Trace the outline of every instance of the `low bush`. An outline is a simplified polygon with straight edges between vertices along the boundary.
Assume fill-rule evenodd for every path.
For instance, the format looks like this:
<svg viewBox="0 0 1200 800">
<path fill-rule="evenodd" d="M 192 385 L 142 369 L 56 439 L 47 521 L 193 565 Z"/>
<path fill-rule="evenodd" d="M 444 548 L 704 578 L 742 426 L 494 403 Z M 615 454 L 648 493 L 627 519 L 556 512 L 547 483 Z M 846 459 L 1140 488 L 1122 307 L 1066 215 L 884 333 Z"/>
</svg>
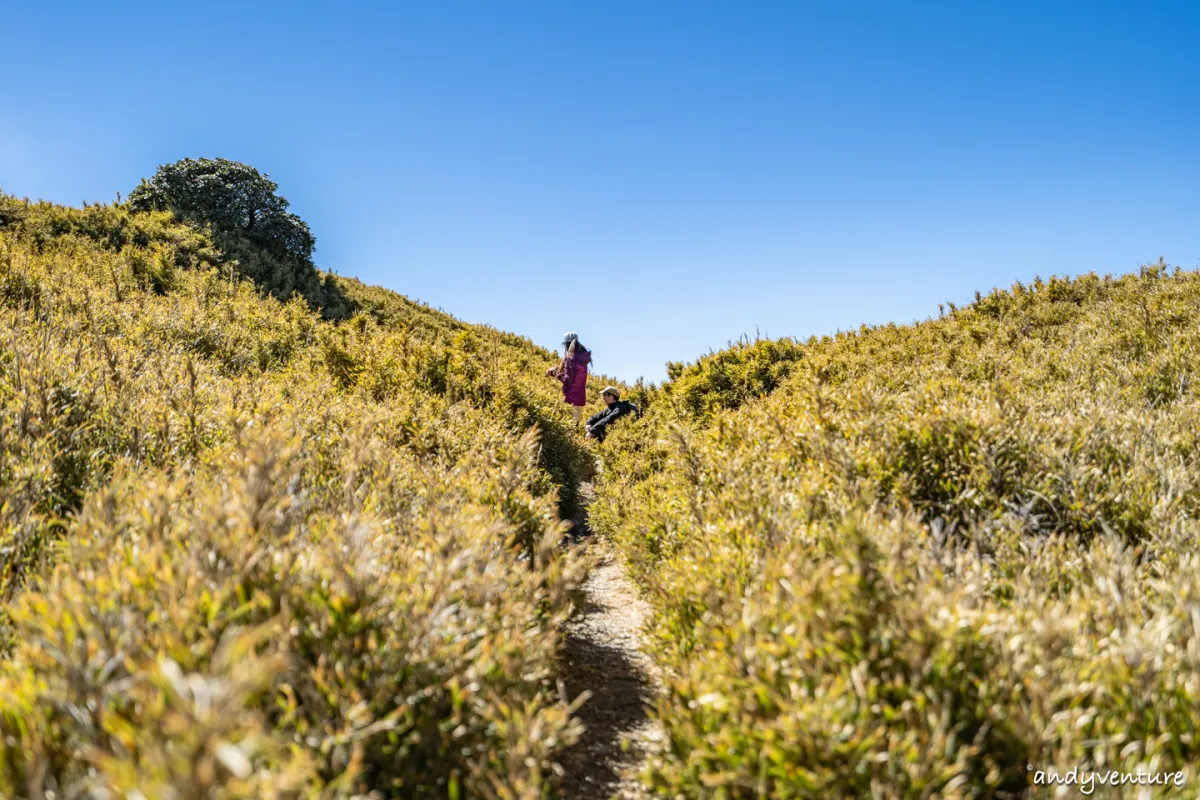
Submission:
<svg viewBox="0 0 1200 800">
<path fill-rule="evenodd" d="M 704 422 L 715 411 L 735 409 L 749 401 L 766 395 L 779 386 L 793 370 L 795 362 L 801 359 L 804 351 L 796 342 L 786 339 L 775 340 L 760 339 L 752 342 L 744 340 L 726 349 L 705 356 L 690 364 L 672 362 L 667 365 L 669 380 L 665 387 L 665 397 L 678 404 L 690 418 Z"/>
<path fill-rule="evenodd" d="M 382 305 L 340 322 L 324 321 L 299 299 L 283 305 L 209 260 L 206 237 L 157 213 L 135 214 L 121 207 L 69 209 L 5 199 L 0 244 L 0 794 L 6 797 L 544 797 L 556 793 L 555 759 L 580 733 L 555 675 L 572 590 L 581 580 L 578 557 L 561 549 L 560 501 L 569 502 L 590 456 L 549 381 L 536 381 L 554 356 L 532 345 L 375 292 Z"/>
<path fill-rule="evenodd" d="M 592 524 L 619 544 L 654 610 L 648 637 L 667 678 L 656 713 L 668 733 L 665 748 L 650 764 L 645 781 L 662 795 L 727 797 L 930 796 L 1016 796 L 1027 789 L 1028 767 L 1196 773 L 1195 727 L 1200 681 L 1193 624 L 1200 484 L 1193 379 L 1200 364 L 1200 275 L 1154 266 L 1132 276 L 1055 279 L 979 297 L 976 303 L 915 326 L 884 326 L 807 342 L 785 358 L 787 376 L 775 389 L 704 414 L 690 404 L 655 401 L 644 421 L 607 439 Z M 696 378 L 678 370 L 661 395 L 691 392 Z"/>
</svg>

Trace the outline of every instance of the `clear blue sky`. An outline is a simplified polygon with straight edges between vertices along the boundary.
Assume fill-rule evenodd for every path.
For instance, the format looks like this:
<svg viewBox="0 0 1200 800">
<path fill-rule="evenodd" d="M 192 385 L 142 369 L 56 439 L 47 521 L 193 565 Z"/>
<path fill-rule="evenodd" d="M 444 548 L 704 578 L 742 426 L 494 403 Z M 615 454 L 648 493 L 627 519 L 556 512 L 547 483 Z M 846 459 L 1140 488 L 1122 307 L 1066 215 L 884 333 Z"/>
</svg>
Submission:
<svg viewBox="0 0 1200 800">
<path fill-rule="evenodd" d="M 1190 269 L 1200 264 L 1200 2 L 591 2 L 430 2 L 418 3 L 6 3 L 0 19 L 7 78 L 0 96 L 0 188 L 65 203 L 112 199 L 165 162 L 184 157 L 227 157 L 268 171 L 318 237 L 318 265 L 400 291 L 471 321 L 485 322 L 554 347 L 564 329 L 579 331 L 605 373 L 661 380 L 666 360 L 689 360 L 744 333 L 803 337 L 890 320 L 906 322 L 936 314 L 937 303 L 1038 275 L 1128 271 L 1159 257 Z"/>
</svg>

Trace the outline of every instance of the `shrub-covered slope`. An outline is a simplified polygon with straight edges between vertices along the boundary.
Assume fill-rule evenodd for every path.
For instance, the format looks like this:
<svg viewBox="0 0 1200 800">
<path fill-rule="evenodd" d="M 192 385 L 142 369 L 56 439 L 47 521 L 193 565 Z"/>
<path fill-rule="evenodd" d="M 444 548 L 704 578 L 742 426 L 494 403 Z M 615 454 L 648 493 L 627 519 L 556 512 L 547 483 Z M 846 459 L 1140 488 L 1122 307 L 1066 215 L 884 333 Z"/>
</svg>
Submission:
<svg viewBox="0 0 1200 800">
<path fill-rule="evenodd" d="M 73 209 L 0 198 L 0 725 L 0 797 L 351 797 L 535 797 L 554 793 L 553 758 L 578 734 L 555 684 L 555 664 L 578 564 L 560 549 L 559 496 L 569 506 L 588 462 L 553 386 L 541 376 L 554 357 L 519 338 L 464 324 L 380 290 L 341 280 L 361 311 L 343 323 L 324 322 L 299 299 L 283 305 L 232 275 L 206 235 L 172 221 L 170 214 L 101 206 Z"/>
<path fill-rule="evenodd" d="M 1200 363 L 1200 275 L 1156 265 L 1135 276 L 1058 279 L 991 293 L 936 320 L 910 326 L 885 326 L 808 342 L 745 345 L 673 370 L 673 380 L 651 394 L 647 417 L 610 435 L 591 524 L 620 543 L 655 612 L 649 633 L 668 678 L 656 712 L 667 730 L 667 748 L 651 765 L 646 780 L 660 793 L 679 797 L 1003 796 L 1024 790 L 1038 769 L 1187 771 L 1190 786 L 1200 765 L 1200 524 L 1199 407 L 1194 383 Z"/>
</svg>

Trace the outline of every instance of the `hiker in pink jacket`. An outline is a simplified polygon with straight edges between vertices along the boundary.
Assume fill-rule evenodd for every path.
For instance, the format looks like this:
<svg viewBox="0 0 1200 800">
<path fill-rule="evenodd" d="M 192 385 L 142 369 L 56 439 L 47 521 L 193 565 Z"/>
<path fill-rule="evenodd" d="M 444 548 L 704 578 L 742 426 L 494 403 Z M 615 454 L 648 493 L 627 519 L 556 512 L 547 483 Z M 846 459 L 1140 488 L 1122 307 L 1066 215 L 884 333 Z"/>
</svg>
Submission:
<svg viewBox="0 0 1200 800">
<path fill-rule="evenodd" d="M 589 365 L 591 361 L 591 353 L 584 347 L 575 333 L 568 333 L 563 336 L 564 357 L 558 366 L 548 369 L 546 375 L 557 378 L 562 384 L 564 401 L 570 405 L 572 414 L 577 424 L 581 421 L 582 408 L 586 405 L 586 387 Z"/>
</svg>

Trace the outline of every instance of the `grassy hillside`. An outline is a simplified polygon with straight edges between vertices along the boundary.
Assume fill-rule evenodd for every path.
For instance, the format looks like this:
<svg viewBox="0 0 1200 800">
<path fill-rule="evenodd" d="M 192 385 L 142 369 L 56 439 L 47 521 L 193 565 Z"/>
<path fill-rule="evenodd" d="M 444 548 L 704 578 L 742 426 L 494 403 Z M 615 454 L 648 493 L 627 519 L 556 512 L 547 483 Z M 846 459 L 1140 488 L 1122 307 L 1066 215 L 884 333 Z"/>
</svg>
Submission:
<svg viewBox="0 0 1200 800">
<path fill-rule="evenodd" d="M 995 292 L 920 325 L 875 327 L 820 340 L 745 342 L 670 369 L 666 385 L 629 389 L 644 418 L 616 426 L 599 449 L 579 438 L 545 369 L 555 357 L 519 337 L 463 322 L 389 292 L 330 275 L 320 280 L 351 309 L 347 320 L 327 321 L 299 300 L 281 304 L 247 281 L 207 235 L 160 214 L 107 205 L 72 209 L 0 197 L 0 797 L 548 797 L 560 792 L 555 761 L 581 733 L 558 687 L 563 631 L 584 566 L 558 543 L 598 451 L 605 465 L 589 520 L 620 547 L 654 611 L 648 637 L 666 684 L 655 709 L 668 739 L 645 773 L 647 787 L 666 797 L 1005 797 L 1025 791 L 1036 769 L 1186 772 L 1189 788 L 1199 779 L 1200 655 L 1200 409 L 1194 384 L 1200 360 L 1200 275 L 1155 265 L 1134 276 L 1057 279 Z"/>
<path fill-rule="evenodd" d="M 1056 279 L 996 292 L 920 325 L 870 328 L 810 342 L 746 343 L 671 370 L 672 380 L 647 396 L 649 414 L 610 436 L 592 524 L 619 542 L 654 609 L 651 638 L 668 683 L 657 709 L 669 741 L 645 778 L 661 794 L 682 797 L 1000 797 L 1024 790 L 1037 769 L 1185 770 L 1192 785 L 1200 762 L 1200 524 L 1200 414 L 1195 385 L 1200 359 L 1200 275 L 1156 265 L 1132 276 Z"/>
<path fill-rule="evenodd" d="M 121 206 L 72 209 L 0 198 L 0 797 L 290 797 L 327 796 L 536 797 L 554 793 L 553 759 L 579 734 L 554 683 L 560 637 L 580 565 L 560 548 L 559 502 L 569 512 L 589 459 L 544 371 L 554 356 L 519 338 L 465 324 L 389 293 L 340 280 L 359 312 L 340 324 L 323 321 L 299 299 L 284 305 L 238 279 L 208 238 L 160 213 L 133 214 Z"/>
</svg>

